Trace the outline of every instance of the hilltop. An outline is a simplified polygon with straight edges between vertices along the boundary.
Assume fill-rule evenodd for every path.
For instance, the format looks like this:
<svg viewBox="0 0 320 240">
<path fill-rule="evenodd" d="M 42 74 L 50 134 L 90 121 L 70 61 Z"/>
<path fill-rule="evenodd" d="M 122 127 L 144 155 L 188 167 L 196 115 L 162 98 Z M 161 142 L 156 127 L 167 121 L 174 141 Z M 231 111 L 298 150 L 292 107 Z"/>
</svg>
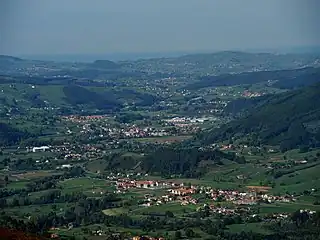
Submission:
<svg viewBox="0 0 320 240">
<path fill-rule="evenodd" d="M 93 64 L 92 63 L 93 67 L 95 67 L 107 69 L 116 69 L 120 67 L 118 64 L 112 61 L 106 60 L 96 60 Z"/>
<path fill-rule="evenodd" d="M 320 105 L 317 103 L 320 98 L 320 84 L 318 84 L 298 90 L 276 95 L 266 100 L 264 104 L 256 108 L 253 108 L 247 116 L 238 120 L 233 121 L 225 125 L 218 129 L 213 129 L 200 135 L 199 138 L 201 143 L 210 144 L 219 141 L 244 137 L 250 135 L 255 137 L 256 143 L 260 142 L 266 144 L 270 144 L 275 145 L 280 144 L 281 150 L 287 150 L 303 146 L 319 146 L 320 138 Z"/>
<path fill-rule="evenodd" d="M 7 55 L 0 55 L 0 60 L 1 62 L 6 61 L 22 61 L 24 60 L 20 58 Z"/>
</svg>

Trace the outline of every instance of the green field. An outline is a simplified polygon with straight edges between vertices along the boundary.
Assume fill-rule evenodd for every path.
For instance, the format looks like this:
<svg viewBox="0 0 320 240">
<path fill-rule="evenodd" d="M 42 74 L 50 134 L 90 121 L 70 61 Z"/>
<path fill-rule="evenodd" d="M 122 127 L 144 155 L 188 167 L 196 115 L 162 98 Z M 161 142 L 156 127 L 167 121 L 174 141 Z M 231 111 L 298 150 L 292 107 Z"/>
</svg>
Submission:
<svg viewBox="0 0 320 240">
<path fill-rule="evenodd" d="M 235 233 L 239 233 L 243 231 L 245 232 L 249 232 L 251 231 L 256 233 L 265 234 L 270 234 L 273 232 L 268 229 L 267 229 L 265 224 L 263 223 L 247 223 L 245 224 L 237 224 L 229 225 L 228 228 L 229 231 Z"/>
<path fill-rule="evenodd" d="M 187 135 L 184 135 L 180 136 L 170 136 L 156 137 L 140 138 L 136 139 L 136 141 L 143 142 L 156 142 L 160 143 L 167 142 L 180 142 L 191 138 L 192 136 Z"/>
<path fill-rule="evenodd" d="M 103 213 L 109 216 L 115 216 L 123 214 L 127 214 L 128 213 L 128 209 L 122 208 L 113 208 L 109 209 L 103 210 Z"/>
<path fill-rule="evenodd" d="M 8 189 L 21 189 L 25 188 L 25 187 L 28 183 L 28 181 L 12 181 L 14 182 L 10 182 L 7 186 Z"/>
<path fill-rule="evenodd" d="M 294 173 L 287 174 L 282 176 L 276 180 L 277 184 L 276 188 L 272 191 L 282 193 L 287 191 L 293 193 L 291 192 L 301 193 L 306 190 L 310 191 L 313 189 L 320 189 L 320 174 L 319 176 L 320 169 L 320 165 L 317 165 L 312 167 L 303 169 L 292 172 Z"/>
<path fill-rule="evenodd" d="M 298 210 L 303 209 L 313 210 L 318 211 L 320 210 L 320 206 L 318 205 L 314 205 L 311 203 L 299 201 L 292 203 L 280 203 L 266 204 L 262 204 L 258 206 L 260 214 L 279 213 L 292 213 Z"/>
<path fill-rule="evenodd" d="M 5 209 L 6 212 L 12 214 L 12 216 L 18 216 L 22 217 L 27 216 L 38 216 L 42 214 L 46 214 L 54 211 L 58 214 L 62 214 L 64 211 L 65 210 L 69 208 L 72 204 L 62 203 L 57 203 L 56 205 L 55 203 L 56 209 L 57 210 L 53 210 L 53 204 L 46 204 L 38 205 L 24 206 L 9 208 Z"/>
<path fill-rule="evenodd" d="M 105 180 L 99 179 L 94 179 L 90 177 L 84 177 L 80 178 L 77 178 L 65 180 L 59 183 L 59 185 L 64 193 L 77 192 L 84 192 L 89 194 L 90 196 L 94 191 L 98 196 L 100 191 L 110 191 L 114 188 L 111 185 L 111 183 Z"/>
<path fill-rule="evenodd" d="M 181 206 L 181 204 L 179 203 L 166 203 L 168 204 L 163 204 L 158 206 L 142 207 L 136 209 L 132 211 L 132 214 L 139 215 L 148 214 L 152 213 L 165 214 L 167 210 L 175 214 L 176 215 L 182 215 L 185 213 L 197 211 L 195 210 L 200 206 L 195 205 L 191 205 Z"/>
</svg>

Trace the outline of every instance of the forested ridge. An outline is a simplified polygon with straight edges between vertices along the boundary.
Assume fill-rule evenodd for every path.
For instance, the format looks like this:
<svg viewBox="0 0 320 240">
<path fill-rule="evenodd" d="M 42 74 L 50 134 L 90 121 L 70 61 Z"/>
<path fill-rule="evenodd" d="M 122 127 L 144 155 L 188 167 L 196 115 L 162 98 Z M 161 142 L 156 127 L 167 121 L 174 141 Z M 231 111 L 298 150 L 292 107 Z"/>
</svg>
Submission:
<svg viewBox="0 0 320 240">
<path fill-rule="evenodd" d="M 159 173 L 164 176 L 168 176 L 176 174 L 184 175 L 182 176 L 187 177 L 199 177 L 203 174 L 208 170 L 208 166 L 216 164 L 218 165 L 223 164 L 222 160 L 226 159 L 240 163 L 245 163 L 245 159 L 243 157 L 239 157 L 234 154 L 230 153 L 224 153 L 218 150 L 201 150 L 197 148 L 193 147 L 186 147 L 178 146 L 180 147 L 173 148 L 165 147 L 157 149 L 156 151 L 147 155 L 145 159 L 142 164 L 143 170 L 153 173 Z"/>
<path fill-rule="evenodd" d="M 320 138 L 320 128 L 319 124 L 320 114 L 320 106 L 318 102 L 320 98 L 320 84 L 316 84 L 299 90 L 277 95 L 267 99 L 263 105 L 257 108 L 253 108 L 248 115 L 249 116 L 231 122 L 218 129 L 213 129 L 203 133 L 198 136 L 198 140 L 203 143 L 210 144 L 218 141 L 230 139 L 234 137 L 239 137 L 251 134 L 257 136 L 258 142 L 275 145 L 280 144 L 282 150 L 287 150 L 302 146 L 319 146 Z"/>
</svg>

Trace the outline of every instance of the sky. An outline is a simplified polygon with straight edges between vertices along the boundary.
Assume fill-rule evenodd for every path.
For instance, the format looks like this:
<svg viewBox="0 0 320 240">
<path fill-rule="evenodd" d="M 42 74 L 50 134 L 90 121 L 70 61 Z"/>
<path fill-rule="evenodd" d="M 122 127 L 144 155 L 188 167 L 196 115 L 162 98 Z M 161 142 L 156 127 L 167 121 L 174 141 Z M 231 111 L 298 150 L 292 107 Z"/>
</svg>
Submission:
<svg viewBox="0 0 320 240">
<path fill-rule="evenodd" d="M 0 54 L 16 55 L 29 54 L 82 54 L 142 52 L 212 51 L 242 49 L 273 48 L 312 45 L 319 45 L 320 39 L 320 27 L 316 27 L 320 20 L 319 12 L 320 6 L 320 1 L 316 0 L 50 0 L 0 0 Z"/>
</svg>

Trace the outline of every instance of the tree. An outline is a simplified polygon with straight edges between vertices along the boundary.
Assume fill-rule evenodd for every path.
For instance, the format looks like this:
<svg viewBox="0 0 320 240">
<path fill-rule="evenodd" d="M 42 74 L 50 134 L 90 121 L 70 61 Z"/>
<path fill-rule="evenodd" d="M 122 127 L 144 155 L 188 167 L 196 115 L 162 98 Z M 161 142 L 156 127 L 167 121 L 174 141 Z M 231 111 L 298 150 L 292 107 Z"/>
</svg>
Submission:
<svg viewBox="0 0 320 240">
<path fill-rule="evenodd" d="M 308 146 L 301 146 L 299 150 L 300 153 L 305 153 L 309 151 L 310 150 Z"/>
<path fill-rule="evenodd" d="M 188 227 L 185 231 L 185 235 L 189 238 L 191 238 L 195 236 L 195 234 L 193 230 L 189 228 Z"/>
<path fill-rule="evenodd" d="M 8 185 L 9 181 L 9 179 L 7 175 L 6 175 L 4 179 L 5 183 L 5 185 Z"/>
<path fill-rule="evenodd" d="M 175 234 L 175 238 L 173 239 L 181 239 L 182 237 L 182 235 L 180 231 L 176 231 Z"/>
<path fill-rule="evenodd" d="M 167 217 L 172 218 L 174 217 L 174 214 L 170 211 L 166 211 L 165 214 Z"/>
</svg>

